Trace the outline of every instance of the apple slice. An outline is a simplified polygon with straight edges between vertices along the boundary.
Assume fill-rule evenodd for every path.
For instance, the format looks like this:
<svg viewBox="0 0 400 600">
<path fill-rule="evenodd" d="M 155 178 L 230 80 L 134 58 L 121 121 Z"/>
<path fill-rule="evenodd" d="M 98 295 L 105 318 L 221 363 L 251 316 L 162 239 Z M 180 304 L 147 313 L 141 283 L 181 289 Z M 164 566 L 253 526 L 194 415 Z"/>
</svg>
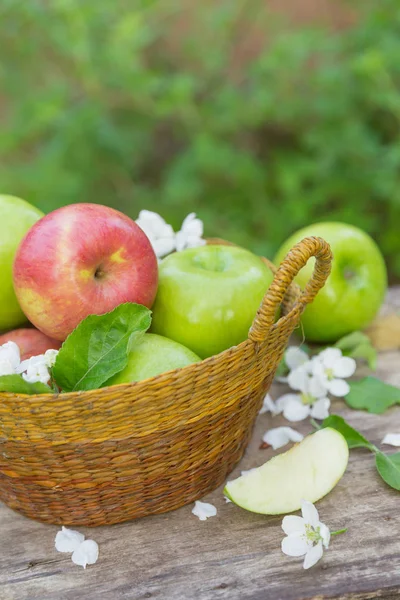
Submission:
<svg viewBox="0 0 400 600">
<path fill-rule="evenodd" d="M 239 506 L 252 512 L 263 514 L 280 514 L 289 513 L 300 509 L 302 499 L 314 502 L 320 499 L 330 492 L 338 482 L 347 468 L 349 452 L 345 438 L 337 431 L 331 428 L 324 428 L 310 435 L 288 451 L 273 458 L 260 467 L 247 474 L 227 483 L 224 489 L 224 493 L 228 498 Z"/>
</svg>

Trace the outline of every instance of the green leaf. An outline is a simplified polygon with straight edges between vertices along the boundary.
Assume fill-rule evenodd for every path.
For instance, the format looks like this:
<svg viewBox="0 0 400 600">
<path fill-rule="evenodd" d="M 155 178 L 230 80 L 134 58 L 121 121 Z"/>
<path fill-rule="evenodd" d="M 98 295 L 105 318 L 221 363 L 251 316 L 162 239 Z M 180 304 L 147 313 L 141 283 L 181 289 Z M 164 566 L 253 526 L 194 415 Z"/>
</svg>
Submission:
<svg viewBox="0 0 400 600">
<path fill-rule="evenodd" d="M 373 377 L 367 377 L 358 381 L 350 382 L 350 392 L 345 398 L 346 403 L 353 409 L 365 410 L 375 414 L 380 414 L 392 406 L 396 404 L 400 403 L 400 389 Z"/>
<path fill-rule="evenodd" d="M 365 334 L 359 331 L 357 331 L 345 336 L 334 345 L 341 350 L 345 356 L 351 357 L 355 359 L 365 359 L 370 369 L 372 370 L 376 370 L 377 364 L 377 352 L 371 343 L 370 338 Z"/>
<path fill-rule="evenodd" d="M 322 428 L 329 427 L 335 429 L 341 433 L 345 438 L 349 448 L 365 447 L 372 451 L 375 451 L 375 446 L 368 441 L 364 436 L 355 429 L 350 426 L 343 418 L 337 415 L 331 415 L 325 419 L 322 424 Z"/>
<path fill-rule="evenodd" d="M 31 395 L 35 394 L 54 393 L 47 385 L 40 382 L 34 383 L 30 383 L 24 380 L 22 376 L 17 374 L 12 375 L 8 375 L 0 376 L 0 392 L 7 392 L 19 394 L 27 394 Z"/>
<path fill-rule="evenodd" d="M 68 337 L 60 350 L 53 368 L 53 376 L 57 384 L 64 392 L 95 389 L 99 388 L 111 377 L 123 369 L 127 365 L 129 351 L 134 339 L 143 334 L 151 325 L 151 311 L 142 305 L 130 303 L 126 303 L 119 306 L 112 311 L 103 315 L 92 315 L 83 320 Z"/>
<path fill-rule="evenodd" d="M 386 455 L 378 450 L 376 453 L 376 467 L 382 479 L 391 487 L 395 489 L 400 491 L 400 452 L 395 453 L 391 455 Z"/>
</svg>

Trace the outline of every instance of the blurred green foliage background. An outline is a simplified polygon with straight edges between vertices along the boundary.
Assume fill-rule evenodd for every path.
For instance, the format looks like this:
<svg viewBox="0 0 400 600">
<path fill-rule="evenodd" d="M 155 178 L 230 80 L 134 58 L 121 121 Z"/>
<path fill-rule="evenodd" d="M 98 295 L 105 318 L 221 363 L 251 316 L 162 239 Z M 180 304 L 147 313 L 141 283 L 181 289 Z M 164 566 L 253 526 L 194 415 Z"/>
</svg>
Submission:
<svg viewBox="0 0 400 600">
<path fill-rule="evenodd" d="M 190 2 L 190 19 L 185 21 L 186 1 L 135 2 L 100 0 L 86 2 L 82 0 L 23 1 L 3 0 L 0 7 L 0 23 L 2 46 L 0 72 L 1 84 L 0 189 L 18 195 L 47 211 L 68 203 L 88 201 L 113 205 L 135 218 L 141 208 L 158 211 L 177 228 L 187 212 L 194 211 L 206 222 L 206 233 L 235 241 L 269 257 L 295 229 L 318 220 L 342 220 L 363 227 L 377 240 L 387 259 L 392 279 L 400 279 L 400 3 L 396 0 L 365 1 L 358 5 L 354 26 L 332 33 L 321 27 L 291 29 L 282 19 L 272 18 L 265 9 L 265 0 L 230 0 Z M 257 47 L 245 60 L 238 58 L 237 50 L 245 31 L 258 40 Z"/>
</svg>

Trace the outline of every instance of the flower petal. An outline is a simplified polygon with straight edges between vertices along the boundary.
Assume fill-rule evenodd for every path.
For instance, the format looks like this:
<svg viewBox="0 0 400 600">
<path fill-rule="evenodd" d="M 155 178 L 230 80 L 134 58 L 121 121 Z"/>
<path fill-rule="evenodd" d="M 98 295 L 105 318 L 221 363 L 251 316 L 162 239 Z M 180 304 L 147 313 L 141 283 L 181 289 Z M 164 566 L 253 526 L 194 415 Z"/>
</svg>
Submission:
<svg viewBox="0 0 400 600">
<path fill-rule="evenodd" d="M 259 412 L 259 414 L 263 414 L 269 412 L 271 412 L 272 415 L 276 415 L 280 412 L 269 394 L 267 393 L 265 397 L 264 396 L 263 404 Z"/>
<path fill-rule="evenodd" d="M 328 527 L 323 523 L 320 523 L 320 535 L 322 539 L 323 546 L 327 549 L 328 549 L 330 540 L 330 531 Z"/>
<path fill-rule="evenodd" d="M 200 219 L 196 218 L 196 213 L 189 213 L 185 218 L 182 223 L 181 227 L 181 231 L 183 231 L 189 235 L 197 237 L 202 237 L 203 233 L 203 223 Z"/>
<path fill-rule="evenodd" d="M 292 400 L 297 401 L 301 401 L 301 397 L 299 394 L 295 394 L 289 393 L 290 394 L 285 394 L 281 396 L 276 400 L 275 405 L 277 413 L 278 414 L 282 412 L 287 404 Z"/>
<path fill-rule="evenodd" d="M 97 543 L 93 540 L 89 539 L 82 542 L 79 546 L 73 553 L 71 557 L 72 561 L 76 564 L 84 568 L 88 565 L 96 563 L 98 559 L 99 553 L 99 548 Z"/>
<path fill-rule="evenodd" d="M 84 541 L 85 537 L 83 534 L 77 531 L 66 528 L 63 525 L 61 531 L 58 531 L 55 538 L 55 547 L 57 551 L 62 552 L 66 552 L 70 553 L 75 551 L 80 545 Z"/>
<path fill-rule="evenodd" d="M 322 542 L 320 541 L 314 546 L 310 548 L 306 554 L 303 565 L 303 569 L 308 569 L 315 565 L 319 561 L 323 554 Z"/>
<path fill-rule="evenodd" d="M 289 427 L 279 427 L 268 430 L 263 436 L 262 440 L 266 443 L 272 446 L 273 449 L 275 450 L 284 446 L 291 441 L 295 442 L 299 442 L 303 440 L 303 435 Z"/>
<path fill-rule="evenodd" d="M 327 398 L 321 398 L 314 403 L 311 408 L 310 416 L 315 419 L 322 420 L 329 416 L 330 400 Z"/>
<path fill-rule="evenodd" d="M 300 347 L 292 346 L 286 350 L 284 358 L 287 365 L 290 370 L 293 370 L 301 366 L 309 361 L 309 357 L 307 353 L 299 348 Z"/>
<path fill-rule="evenodd" d="M 307 372 L 303 366 L 302 366 L 295 369 L 289 373 L 288 378 L 288 384 L 293 390 L 297 390 L 303 392 L 307 391 L 309 377 Z"/>
<path fill-rule="evenodd" d="M 232 502 L 228 497 L 224 495 L 225 502 L 228 503 L 232 503 Z"/>
<path fill-rule="evenodd" d="M 332 368 L 335 377 L 345 378 L 349 377 L 353 375 L 356 369 L 356 362 L 353 358 L 349 357 L 340 357 L 334 364 Z"/>
<path fill-rule="evenodd" d="M 283 530 L 286 535 L 290 535 L 294 533 L 305 533 L 305 522 L 303 518 L 299 516 L 292 515 L 288 515 L 283 518 L 282 525 Z"/>
<path fill-rule="evenodd" d="M 15 371 L 13 366 L 10 360 L 6 359 L 0 359 L 0 376 L 7 375 L 11 375 L 15 374 Z"/>
<path fill-rule="evenodd" d="M 347 395 L 350 391 L 350 387 L 348 383 L 344 380 L 340 379 L 333 379 L 329 381 L 328 380 L 327 385 L 328 391 L 334 396 L 339 397 L 343 397 Z"/>
<path fill-rule="evenodd" d="M 315 398 L 321 398 L 326 396 L 328 389 L 327 391 L 326 379 L 324 382 L 324 378 L 314 375 L 309 379 L 308 388 L 308 393 Z"/>
<path fill-rule="evenodd" d="M 384 436 L 384 437 L 381 443 L 382 444 L 393 445 L 391 446 L 399 447 L 400 445 L 400 433 L 389 433 Z"/>
<path fill-rule="evenodd" d="M 152 246 L 155 253 L 158 258 L 161 258 L 169 254 L 175 250 L 175 239 L 167 238 L 163 237 L 165 238 L 160 238 L 151 240 Z"/>
<path fill-rule="evenodd" d="M 193 510 L 192 508 L 192 513 L 200 519 L 198 520 L 205 521 L 208 517 L 216 516 L 217 510 L 215 506 L 209 503 L 205 503 L 200 501 L 196 501 Z"/>
<path fill-rule="evenodd" d="M 258 470 L 256 469 L 258 468 L 252 468 L 248 470 L 245 470 L 241 471 L 241 476 L 247 476 L 254 471 Z"/>
<path fill-rule="evenodd" d="M 299 536 L 295 534 L 286 537 L 282 540 L 281 547 L 283 553 L 289 556 L 297 557 L 305 555 L 309 551 L 310 547 L 310 543 L 303 536 Z"/>
<path fill-rule="evenodd" d="M 310 406 L 302 403 L 299 397 L 296 401 L 293 399 L 287 402 L 283 411 L 283 414 L 286 419 L 292 422 L 296 422 L 304 420 L 310 413 Z"/>
<path fill-rule="evenodd" d="M 301 508 L 302 516 L 306 523 L 310 525 L 315 528 L 319 525 L 319 515 L 317 510 L 315 506 L 310 502 L 306 500 L 302 500 Z"/>
<path fill-rule="evenodd" d="M 342 353 L 340 349 L 336 348 L 328 348 L 319 353 L 318 357 L 322 362 L 325 368 L 332 369 L 336 361 L 337 361 L 342 357 Z"/>
</svg>

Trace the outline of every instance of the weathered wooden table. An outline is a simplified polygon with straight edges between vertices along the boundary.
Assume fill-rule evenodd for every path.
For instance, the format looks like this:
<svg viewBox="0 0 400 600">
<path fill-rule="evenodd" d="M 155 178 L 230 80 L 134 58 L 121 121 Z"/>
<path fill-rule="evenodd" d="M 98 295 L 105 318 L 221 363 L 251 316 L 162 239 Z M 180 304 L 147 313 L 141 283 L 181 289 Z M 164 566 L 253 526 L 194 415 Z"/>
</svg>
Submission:
<svg viewBox="0 0 400 600">
<path fill-rule="evenodd" d="M 308 571 L 302 570 L 302 561 L 284 556 L 280 548 L 283 533 L 281 529 L 282 517 L 268 517 L 250 513 L 224 501 L 221 488 L 204 499 L 216 505 L 218 515 L 202 523 L 191 513 L 192 505 L 171 513 L 114 526 L 92 529 L 78 528 L 88 537 L 94 538 L 100 545 L 100 561 L 85 570 L 72 564 L 70 556 L 54 551 L 54 538 L 59 528 L 30 521 L 0 504 L 0 600 L 134 600 L 154 598 L 162 600 L 288 600 L 335 598 L 347 599 L 400 598 L 400 494 L 384 484 L 375 472 L 373 456 L 366 450 L 351 450 L 349 466 L 343 478 L 332 492 L 317 504 L 321 518 L 332 530 L 348 527 L 347 533 L 332 539 L 331 546 L 318 565 Z M 400 432 L 400 408 L 396 407 L 380 416 L 349 410 L 342 401 L 335 401 L 331 411 L 341 414 L 378 446 L 386 432 Z M 259 449 L 261 436 L 269 427 L 284 424 L 282 418 L 261 415 L 257 421 L 253 437 L 245 456 L 232 475 L 237 476 L 241 470 L 260 465 L 272 456 L 273 451 Z M 400 387 L 400 350 L 380 354 L 378 376 Z M 400 309 L 400 287 L 389 294 L 388 305 Z M 311 430 L 310 425 L 305 421 L 294 426 L 305 434 Z M 275 385 L 272 390 L 273 396 L 281 393 L 283 388 Z"/>
</svg>

